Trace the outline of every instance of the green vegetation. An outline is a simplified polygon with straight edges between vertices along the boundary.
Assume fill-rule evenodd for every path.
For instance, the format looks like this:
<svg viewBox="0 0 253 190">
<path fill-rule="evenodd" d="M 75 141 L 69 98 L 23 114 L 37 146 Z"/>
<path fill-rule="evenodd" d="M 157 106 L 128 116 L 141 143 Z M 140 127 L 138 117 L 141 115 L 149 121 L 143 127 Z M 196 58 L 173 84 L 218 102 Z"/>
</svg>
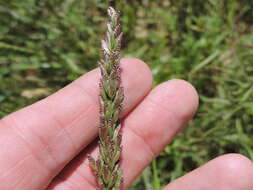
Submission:
<svg viewBox="0 0 253 190">
<path fill-rule="evenodd" d="M 241 153 L 253 159 L 253 141 L 250 136 L 253 132 L 253 29 L 252 25 L 253 15 L 253 0 L 247 0 L 151 0 L 122 0 L 115 3 L 116 8 L 122 11 L 123 31 L 125 35 L 123 51 L 124 56 L 138 57 L 148 63 L 153 70 L 155 85 L 172 78 L 182 78 L 191 82 L 196 88 L 200 95 L 200 107 L 197 115 L 184 132 L 179 135 L 144 173 L 134 186 L 134 189 L 158 190 L 161 186 L 221 154 L 233 152 Z M 100 55 L 100 41 L 105 30 L 107 4 L 100 0 L 22 0 L 0 0 L 0 117 L 42 98 L 67 84 L 85 72 L 97 66 L 97 61 Z"/>
</svg>

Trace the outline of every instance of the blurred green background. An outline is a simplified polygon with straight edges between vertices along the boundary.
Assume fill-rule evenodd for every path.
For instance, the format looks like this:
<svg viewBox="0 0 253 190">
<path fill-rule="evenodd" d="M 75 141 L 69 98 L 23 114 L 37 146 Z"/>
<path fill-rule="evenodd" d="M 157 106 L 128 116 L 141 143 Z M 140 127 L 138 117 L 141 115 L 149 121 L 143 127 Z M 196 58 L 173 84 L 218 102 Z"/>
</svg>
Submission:
<svg viewBox="0 0 253 190">
<path fill-rule="evenodd" d="M 123 55 L 143 59 L 152 69 L 154 76 L 154 85 L 172 78 L 182 78 L 192 83 L 200 94 L 200 107 L 197 114 L 184 132 L 177 136 L 175 140 L 143 173 L 132 188 L 136 189 L 157 190 L 170 181 L 199 166 L 209 160 L 221 154 L 234 152 L 243 154 L 253 159 L 253 88 L 253 0 L 122 0 L 111 3 L 122 12 L 122 23 L 124 34 L 124 44 Z M 100 41 L 103 36 L 107 19 L 105 10 L 109 2 L 94 0 L 0 0 L 0 117 L 32 103 L 50 94 L 69 83 L 82 74 L 96 67 L 100 54 Z"/>
</svg>

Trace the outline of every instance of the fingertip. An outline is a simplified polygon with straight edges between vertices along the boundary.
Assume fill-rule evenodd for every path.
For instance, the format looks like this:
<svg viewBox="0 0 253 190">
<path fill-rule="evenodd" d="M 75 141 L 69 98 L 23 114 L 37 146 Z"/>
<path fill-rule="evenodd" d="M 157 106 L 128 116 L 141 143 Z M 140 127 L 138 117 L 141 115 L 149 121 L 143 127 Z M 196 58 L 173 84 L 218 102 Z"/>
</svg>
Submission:
<svg viewBox="0 0 253 190">
<path fill-rule="evenodd" d="M 159 85 L 156 89 L 154 89 L 155 93 L 154 98 L 158 101 L 162 102 L 161 106 L 166 106 L 168 110 L 169 109 L 172 110 L 176 117 L 181 121 L 186 122 L 193 117 L 198 107 L 199 101 L 198 94 L 196 90 L 189 82 L 179 79 L 173 79 Z"/>
<path fill-rule="evenodd" d="M 135 58 L 123 58 L 120 60 L 120 64 L 122 72 L 121 74 L 122 82 L 121 84 L 124 90 L 125 97 L 123 103 L 123 107 L 122 116 L 125 115 L 135 107 L 146 95 L 150 90 L 152 86 L 152 73 L 150 69 L 147 64 L 140 60 Z M 89 72 L 82 76 L 77 80 L 72 83 L 77 85 L 86 91 L 86 93 L 90 95 L 90 97 L 95 99 L 96 103 L 98 103 L 98 99 L 95 97 L 98 97 L 99 91 L 98 82 L 99 84 L 100 74 L 99 70 L 98 68 Z"/>
<path fill-rule="evenodd" d="M 227 169 L 231 169 L 236 171 L 240 170 L 241 166 L 245 166 L 247 168 L 253 168 L 253 163 L 250 159 L 243 155 L 236 153 L 229 153 L 231 154 L 226 154 L 218 157 L 215 159 L 217 163 L 218 163 Z"/>
<path fill-rule="evenodd" d="M 194 86 L 190 83 L 184 80 L 180 79 L 173 79 L 169 81 L 168 81 L 170 88 L 174 88 L 176 92 L 177 92 L 179 97 L 181 96 L 181 104 L 177 106 L 180 106 L 180 113 L 181 117 L 185 120 L 188 120 L 193 117 L 198 107 L 199 103 L 199 97 L 197 91 Z"/>
<path fill-rule="evenodd" d="M 244 156 L 239 154 L 227 154 L 218 157 L 210 161 L 204 165 L 197 169 L 174 181 L 167 186 L 164 190 L 170 190 L 175 189 L 182 190 L 190 186 L 191 186 L 191 189 L 223 189 L 236 190 L 240 189 L 247 190 L 252 190 L 253 186 L 253 181 L 252 183 L 253 175 L 253 165 L 251 160 Z M 208 181 L 208 183 L 205 182 Z"/>
<path fill-rule="evenodd" d="M 125 98 L 123 103 L 123 107 L 127 110 L 130 110 L 134 107 L 130 107 L 128 106 L 135 105 L 141 101 L 150 90 L 152 86 L 152 73 L 150 69 L 147 64 L 140 60 L 135 58 L 122 58 L 121 60 L 122 76 L 122 85 L 124 89 L 125 92 L 131 92 L 131 94 L 127 93 L 125 93 Z M 128 80 L 124 80 L 125 78 L 130 79 Z M 128 102 L 127 104 L 124 102 Z"/>
<path fill-rule="evenodd" d="M 126 74 L 124 73 L 124 69 L 129 75 L 131 71 L 132 76 L 139 78 L 140 76 L 140 81 L 145 81 L 145 84 L 151 88 L 152 82 L 153 79 L 151 70 L 147 64 L 141 60 L 136 58 L 122 58 L 120 62 L 121 62 L 121 64 L 123 72 L 122 74 Z"/>
<path fill-rule="evenodd" d="M 248 158 L 247 157 L 240 154 L 232 153 L 234 154 L 226 154 L 218 157 L 212 161 L 214 166 L 215 164 L 218 169 L 219 169 L 221 177 L 222 176 L 224 176 L 224 180 L 234 182 L 233 186 L 237 187 L 241 187 L 247 184 L 251 184 L 251 187 L 253 187 L 253 184 L 252 184 L 250 179 L 253 179 L 253 162 Z M 242 179 L 240 180 L 237 179 Z"/>
</svg>

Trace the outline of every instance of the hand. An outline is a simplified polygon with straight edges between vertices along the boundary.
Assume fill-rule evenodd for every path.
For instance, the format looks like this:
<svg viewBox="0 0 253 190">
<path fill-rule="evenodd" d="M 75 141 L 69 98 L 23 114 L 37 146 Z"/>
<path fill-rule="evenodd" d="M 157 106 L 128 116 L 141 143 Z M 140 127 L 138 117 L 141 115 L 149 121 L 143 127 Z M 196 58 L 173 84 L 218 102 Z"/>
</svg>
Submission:
<svg viewBox="0 0 253 190">
<path fill-rule="evenodd" d="M 87 152 L 96 153 L 96 145 L 94 141 L 97 135 L 98 117 L 98 90 L 99 70 L 95 69 L 81 77 L 66 87 L 45 99 L 12 114 L 0 120 L 0 190 L 7 190 L 95 190 L 95 181 L 87 162 Z M 125 98 L 122 115 L 123 121 L 123 137 L 122 141 L 123 149 L 121 163 L 124 174 L 124 189 L 126 189 L 141 172 L 163 149 L 181 129 L 194 114 L 198 106 L 198 97 L 196 92 L 190 84 L 181 80 L 173 80 L 163 83 L 151 90 L 152 77 L 149 68 L 142 62 L 136 59 L 122 59 L 122 81 L 125 93 Z M 190 173 L 176 180 L 167 186 L 164 190 L 253 190 L 253 164 L 245 157 L 235 154 L 231 154 L 219 157 Z"/>
</svg>

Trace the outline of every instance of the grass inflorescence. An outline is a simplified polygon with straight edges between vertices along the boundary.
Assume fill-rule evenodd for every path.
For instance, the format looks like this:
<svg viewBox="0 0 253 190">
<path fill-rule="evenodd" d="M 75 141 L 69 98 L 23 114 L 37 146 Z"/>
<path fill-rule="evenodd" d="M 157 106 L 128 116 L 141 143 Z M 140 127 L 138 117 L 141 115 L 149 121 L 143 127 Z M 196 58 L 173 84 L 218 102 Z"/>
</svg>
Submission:
<svg viewBox="0 0 253 190">
<path fill-rule="evenodd" d="M 104 39 L 101 43 L 103 54 L 103 59 L 99 61 L 99 65 L 101 72 L 101 79 L 99 84 L 100 88 L 100 115 L 99 138 L 99 157 L 96 161 L 91 157 L 89 156 L 90 165 L 95 175 L 100 189 L 103 190 L 119 190 L 123 180 L 123 174 L 119 166 L 119 162 L 122 148 L 121 145 L 121 136 L 120 131 L 121 127 L 119 118 L 122 107 L 122 104 L 124 97 L 123 87 L 121 87 L 120 64 L 120 55 L 122 36 L 121 27 L 119 23 L 119 13 L 114 8 L 110 7 L 108 9 L 108 14 L 110 18 L 110 21 L 107 25 L 107 31 Z"/>
</svg>

